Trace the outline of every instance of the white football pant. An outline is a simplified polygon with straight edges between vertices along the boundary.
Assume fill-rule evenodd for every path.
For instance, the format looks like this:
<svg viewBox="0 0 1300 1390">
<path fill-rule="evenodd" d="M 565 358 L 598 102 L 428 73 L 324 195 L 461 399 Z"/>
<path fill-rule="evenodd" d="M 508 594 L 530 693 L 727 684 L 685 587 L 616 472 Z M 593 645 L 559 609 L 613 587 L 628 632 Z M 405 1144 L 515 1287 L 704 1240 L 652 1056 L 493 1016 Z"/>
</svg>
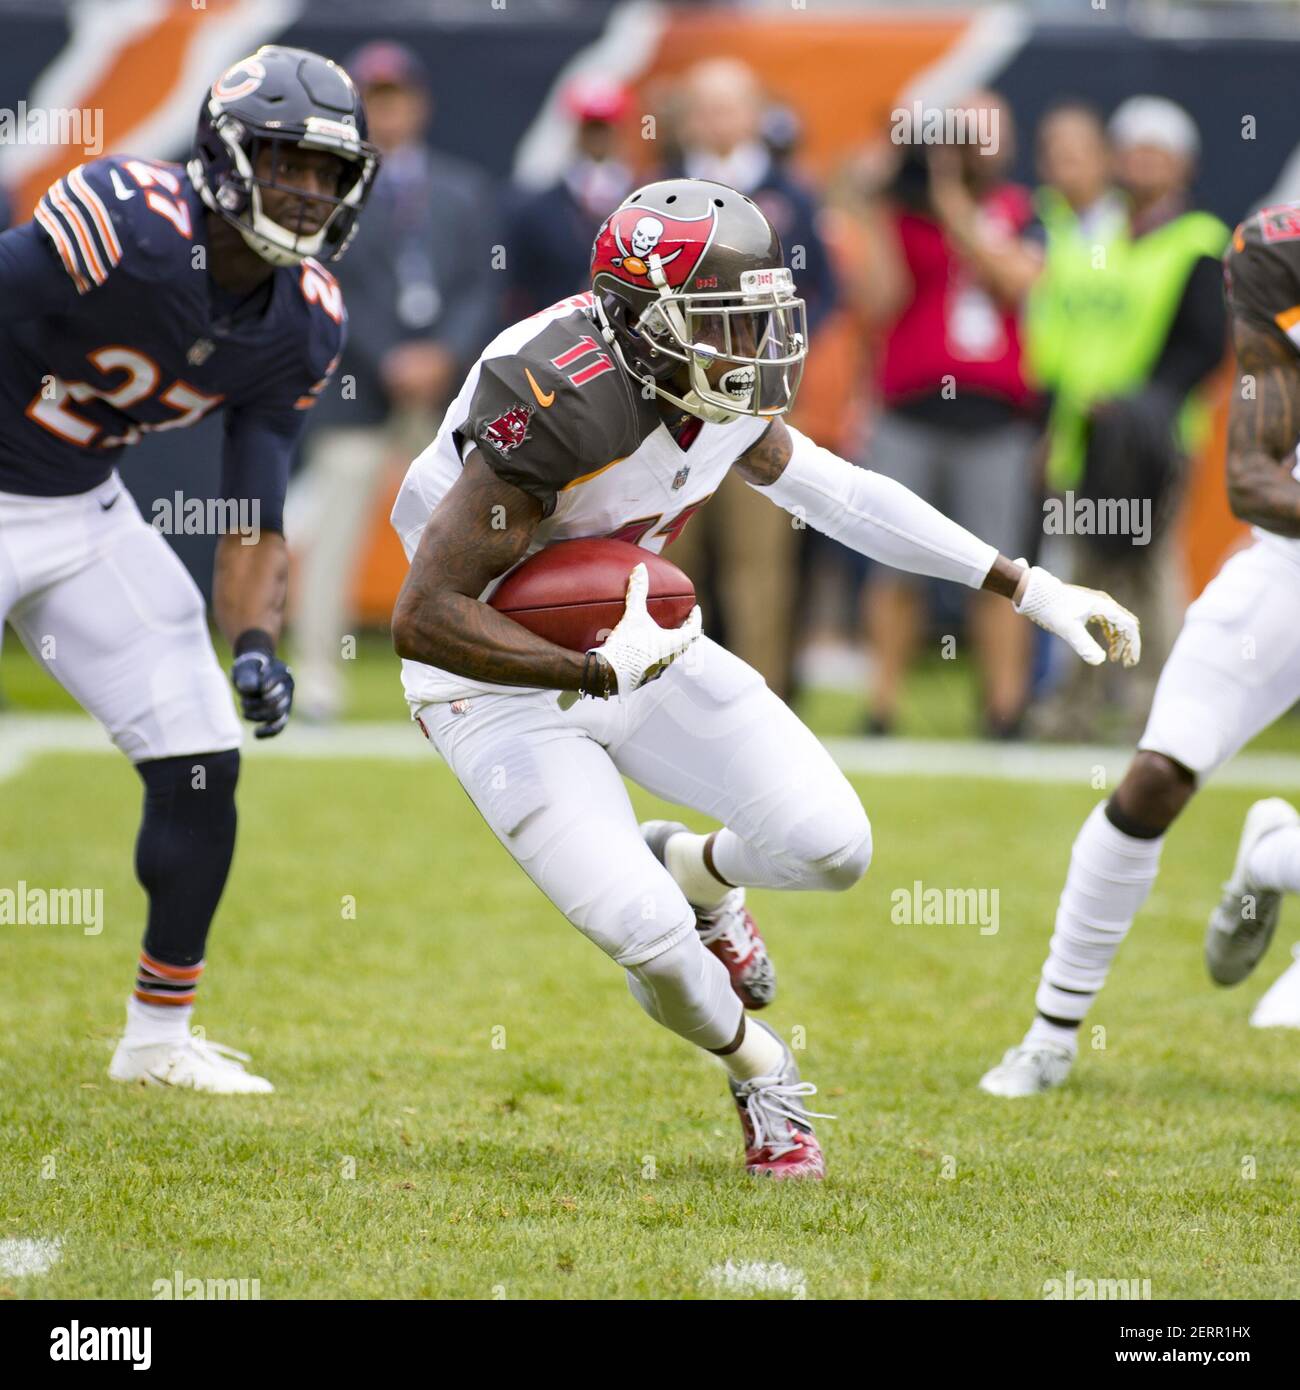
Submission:
<svg viewBox="0 0 1300 1390">
<path fill-rule="evenodd" d="M 201 593 L 162 536 L 146 522 L 117 475 L 87 493 L 52 498 L 0 493 L 0 626 L 6 617 L 35 659 L 108 731 L 115 745 L 133 761 L 237 748 L 242 740 L 231 691 L 212 651 Z"/>
<path fill-rule="evenodd" d="M 552 903 L 613 960 L 626 968 L 642 966 L 695 934 L 695 913 L 671 876 L 645 845 L 623 781 L 623 774 L 652 793 L 721 821 L 730 831 L 730 853 L 719 867 L 743 865 L 741 884 L 796 889 L 847 888 L 864 874 L 871 858 L 871 830 L 860 800 L 823 746 L 748 664 L 703 637 L 659 678 L 624 699 L 582 699 L 562 710 L 556 690 L 482 695 L 422 706 L 417 717 L 495 834 Z"/>
</svg>

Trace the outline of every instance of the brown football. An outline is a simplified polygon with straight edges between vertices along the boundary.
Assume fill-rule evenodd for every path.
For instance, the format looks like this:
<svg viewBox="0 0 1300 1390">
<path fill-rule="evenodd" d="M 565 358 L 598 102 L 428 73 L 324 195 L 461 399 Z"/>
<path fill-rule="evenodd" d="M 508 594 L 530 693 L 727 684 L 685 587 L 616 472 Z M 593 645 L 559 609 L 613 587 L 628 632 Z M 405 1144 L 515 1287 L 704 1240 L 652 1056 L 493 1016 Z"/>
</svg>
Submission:
<svg viewBox="0 0 1300 1390">
<path fill-rule="evenodd" d="M 487 600 L 490 605 L 534 633 L 569 650 L 581 652 L 601 644 L 623 615 L 629 574 L 638 563 L 646 564 L 649 582 L 648 612 L 661 627 L 676 628 L 686 621 L 696 602 L 692 581 L 673 563 L 639 546 L 613 539 L 581 539 L 556 543 L 532 555 L 509 573 Z"/>
</svg>

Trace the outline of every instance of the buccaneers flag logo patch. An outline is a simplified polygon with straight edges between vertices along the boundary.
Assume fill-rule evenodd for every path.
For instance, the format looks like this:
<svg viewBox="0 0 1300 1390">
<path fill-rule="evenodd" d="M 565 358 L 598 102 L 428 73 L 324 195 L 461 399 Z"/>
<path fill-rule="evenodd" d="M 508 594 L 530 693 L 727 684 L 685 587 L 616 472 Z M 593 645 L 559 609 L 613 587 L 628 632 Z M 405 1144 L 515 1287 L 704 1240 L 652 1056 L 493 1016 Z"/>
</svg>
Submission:
<svg viewBox="0 0 1300 1390">
<path fill-rule="evenodd" d="M 699 218 L 679 219 L 645 206 L 628 206 L 618 210 L 600 227 L 594 247 L 592 273 L 608 272 L 627 282 L 648 287 L 649 260 L 653 255 L 658 257 L 669 286 L 675 288 L 683 285 L 711 243 L 716 226 L 716 214 L 713 208 Z"/>
<path fill-rule="evenodd" d="M 516 403 L 502 415 L 484 425 L 481 430 L 481 437 L 496 448 L 499 453 L 506 454 L 526 441 L 528 422 L 533 412 L 533 407 L 522 403 Z"/>
</svg>

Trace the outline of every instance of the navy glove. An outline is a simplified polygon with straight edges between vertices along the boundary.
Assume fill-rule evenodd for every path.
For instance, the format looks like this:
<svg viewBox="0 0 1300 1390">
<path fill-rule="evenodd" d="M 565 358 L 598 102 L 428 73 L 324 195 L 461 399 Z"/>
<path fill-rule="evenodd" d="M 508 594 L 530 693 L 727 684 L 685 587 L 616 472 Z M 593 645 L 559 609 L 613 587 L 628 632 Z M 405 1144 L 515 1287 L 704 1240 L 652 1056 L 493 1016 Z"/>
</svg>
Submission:
<svg viewBox="0 0 1300 1390">
<path fill-rule="evenodd" d="M 231 670 L 232 682 L 240 698 L 244 718 L 258 725 L 254 732 L 257 739 L 273 737 L 283 730 L 289 718 L 292 702 L 294 683 L 290 668 L 270 650 L 270 641 L 264 634 L 251 632 L 242 635 L 235 645 L 236 657 Z"/>
</svg>

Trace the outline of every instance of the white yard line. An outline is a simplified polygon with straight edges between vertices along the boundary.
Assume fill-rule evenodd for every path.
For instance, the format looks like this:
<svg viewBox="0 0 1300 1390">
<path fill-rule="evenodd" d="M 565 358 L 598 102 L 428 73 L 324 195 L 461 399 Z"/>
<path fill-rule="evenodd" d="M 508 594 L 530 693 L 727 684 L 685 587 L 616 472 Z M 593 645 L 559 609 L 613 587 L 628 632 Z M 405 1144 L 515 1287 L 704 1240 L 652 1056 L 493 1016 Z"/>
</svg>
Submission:
<svg viewBox="0 0 1300 1390">
<path fill-rule="evenodd" d="M 13 1278 L 45 1274 L 61 1257 L 62 1238 L 13 1238 L 0 1240 L 0 1276 Z"/>
<path fill-rule="evenodd" d="M 1010 744 L 935 739 L 826 739 L 827 747 L 844 771 L 865 776 L 894 777 L 977 778 L 1023 783 L 1083 784 L 1102 791 L 1116 784 L 1133 753 L 1131 749 L 1084 745 Z M 415 725 L 400 721 L 344 723 L 320 729 L 299 723 L 274 740 L 258 742 L 247 736 L 242 752 L 248 758 L 412 761 L 436 756 Z M 32 757 L 51 752 L 108 753 L 114 750 L 96 722 L 79 715 L 0 714 L 0 780 L 16 775 Z M 1211 786 L 1246 789 L 1264 786 L 1282 790 L 1300 789 L 1300 754 L 1242 753 L 1216 775 Z"/>
</svg>

